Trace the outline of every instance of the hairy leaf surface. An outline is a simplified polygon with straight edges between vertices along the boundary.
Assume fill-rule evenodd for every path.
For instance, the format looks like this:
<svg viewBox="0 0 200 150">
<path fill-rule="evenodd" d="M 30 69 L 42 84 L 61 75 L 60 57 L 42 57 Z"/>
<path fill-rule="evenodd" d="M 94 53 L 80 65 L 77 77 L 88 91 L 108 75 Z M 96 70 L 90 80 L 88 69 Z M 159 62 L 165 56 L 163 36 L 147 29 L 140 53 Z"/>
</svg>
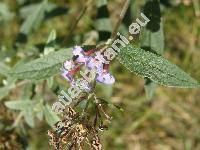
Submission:
<svg viewBox="0 0 200 150">
<path fill-rule="evenodd" d="M 143 49 L 148 51 L 148 50 L 157 54 L 162 55 L 163 55 L 164 49 L 164 39 L 163 24 L 161 20 L 159 30 L 154 32 L 146 28 L 143 28 L 143 30 L 141 30 L 140 39 L 140 45 Z M 154 82 L 147 78 L 145 78 L 145 91 L 148 99 L 154 98 L 153 97 L 156 86 L 156 84 Z"/>
<path fill-rule="evenodd" d="M 62 63 L 66 60 L 71 58 L 72 54 L 71 53 L 71 49 L 62 49 L 62 50 L 55 52 L 49 54 L 41 58 L 39 58 L 29 62 L 29 63 L 24 64 L 17 67 L 10 72 L 10 76 L 11 74 L 14 78 L 23 79 L 29 79 L 36 80 L 45 79 L 52 76 L 56 74 L 60 71 L 61 63 Z"/>
<path fill-rule="evenodd" d="M 8 108 L 16 110 L 23 110 L 27 108 L 32 107 L 34 103 L 33 102 L 33 101 L 26 100 L 22 100 L 18 101 L 20 100 L 14 100 L 16 101 L 11 101 L 5 102 L 5 104 Z"/>
<path fill-rule="evenodd" d="M 167 60 L 161 56 L 155 54 L 132 45 L 127 45 L 126 47 L 122 48 L 120 52 L 119 53 L 119 59 L 122 64 L 132 72 L 134 72 L 138 75 L 142 76 L 143 77 L 147 77 L 156 83 L 162 85 L 173 87 L 192 88 L 196 87 L 200 87 L 198 82 L 178 67 Z"/>
</svg>

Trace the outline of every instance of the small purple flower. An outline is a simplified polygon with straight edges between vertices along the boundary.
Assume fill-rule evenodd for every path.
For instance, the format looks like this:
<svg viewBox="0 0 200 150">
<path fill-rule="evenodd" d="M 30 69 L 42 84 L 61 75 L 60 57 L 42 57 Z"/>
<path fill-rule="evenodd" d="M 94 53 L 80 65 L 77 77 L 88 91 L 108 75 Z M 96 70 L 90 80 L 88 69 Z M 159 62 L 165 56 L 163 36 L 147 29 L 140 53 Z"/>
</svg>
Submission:
<svg viewBox="0 0 200 150">
<path fill-rule="evenodd" d="M 96 79 L 96 81 L 101 83 L 108 84 L 109 85 L 114 83 L 115 82 L 115 78 L 109 73 L 101 73 L 103 74 L 99 74 Z"/>
<path fill-rule="evenodd" d="M 84 54 L 84 50 L 79 46 L 75 46 L 73 49 L 73 55 L 77 57 L 76 60 L 76 62 L 85 64 L 85 66 L 88 59 L 88 56 L 85 56 Z"/>
<path fill-rule="evenodd" d="M 73 49 L 73 54 L 74 56 L 78 55 L 83 54 L 84 50 L 79 46 L 74 46 Z"/>
<path fill-rule="evenodd" d="M 90 69 L 94 69 L 94 68 L 99 71 L 96 72 L 103 70 L 103 64 L 99 61 L 94 58 L 95 57 L 90 57 L 87 62 L 86 66 Z"/>
<path fill-rule="evenodd" d="M 73 70 L 75 66 L 73 61 L 69 60 L 71 61 L 65 61 L 63 65 L 64 69 L 66 69 L 68 71 L 72 70 L 72 68 Z"/>
<path fill-rule="evenodd" d="M 79 57 L 75 60 L 79 63 L 84 64 L 86 65 L 88 58 L 88 57 L 83 55 L 79 55 Z"/>
<path fill-rule="evenodd" d="M 73 77 L 67 70 L 63 70 L 62 76 L 68 81 L 71 82 L 73 81 Z"/>
<path fill-rule="evenodd" d="M 83 49 L 79 46 L 75 46 L 73 49 L 73 55 L 75 56 L 75 60 L 73 61 L 66 61 L 63 65 L 63 71 L 62 76 L 67 80 L 73 85 L 74 83 L 73 75 L 80 70 L 81 65 L 84 64 L 87 68 L 91 70 L 94 69 L 96 70 L 96 76 L 97 74 L 96 81 L 98 82 L 106 84 L 112 84 L 115 82 L 115 78 L 108 72 L 108 69 L 109 65 L 105 64 L 104 63 L 104 62 L 100 60 L 100 57 L 104 57 L 102 56 L 92 56 L 91 53 L 92 55 L 94 51 L 92 50 L 87 53 L 85 53 Z M 89 83 L 84 83 L 86 82 L 82 81 L 78 83 L 81 89 L 82 88 L 86 91 L 90 91 L 91 89 Z"/>
</svg>

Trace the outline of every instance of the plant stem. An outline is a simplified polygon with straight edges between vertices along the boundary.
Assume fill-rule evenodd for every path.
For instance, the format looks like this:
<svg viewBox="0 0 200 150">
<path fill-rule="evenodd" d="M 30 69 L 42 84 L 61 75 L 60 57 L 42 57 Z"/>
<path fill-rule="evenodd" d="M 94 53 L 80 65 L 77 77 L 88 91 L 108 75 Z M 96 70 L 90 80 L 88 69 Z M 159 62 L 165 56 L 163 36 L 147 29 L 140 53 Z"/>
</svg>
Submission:
<svg viewBox="0 0 200 150">
<path fill-rule="evenodd" d="M 129 6 L 130 2 L 130 0 L 126 0 L 126 2 L 125 2 L 121 12 L 118 20 L 117 21 L 117 22 L 112 32 L 110 39 L 107 40 L 107 43 L 102 43 L 98 45 L 97 46 L 98 50 L 99 48 L 101 52 L 105 52 L 104 51 L 108 46 L 108 44 L 109 46 L 111 42 L 112 43 L 116 37 L 118 29 L 119 28 L 124 17 Z"/>
<path fill-rule="evenodd" d="M 91 2 L 91 0 L 88 0 L 85 4 L 83 8 L 80 13 L 71 27 L 68 35 L 63 41 L 63 44 L 65 44 L 68 40 L 77 26 L 79 22 L 84 15 L 88 7 Z"/>
<path fill-rule="evenodd" d="M 200 11 L 199 0 L 193 0 L 193 5 L 196 17 L 200 17 Z"/>
<path fill-rule="evenodd" d="M 130 2 L 130 0 L 126 0 L 126 2 L 125 2 L 121 12 L 118 20 L 116 24 L 112 33 L 111 38 L 112 39 L 114 40 L 116 37 L 118 29 L 119 28 L 124 17 L 129 6 Z"/>
</svg>

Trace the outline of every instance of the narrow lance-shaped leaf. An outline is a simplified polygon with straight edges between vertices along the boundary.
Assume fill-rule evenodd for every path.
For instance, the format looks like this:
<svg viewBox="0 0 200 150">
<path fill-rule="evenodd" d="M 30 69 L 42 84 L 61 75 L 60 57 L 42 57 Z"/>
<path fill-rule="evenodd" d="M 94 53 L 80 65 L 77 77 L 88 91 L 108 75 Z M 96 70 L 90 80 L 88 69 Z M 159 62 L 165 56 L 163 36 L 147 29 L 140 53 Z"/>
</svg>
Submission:
<svg viewBox="0 0 200 150">
<path fill-rule="evenodd" d="M 34 126 L 35 128 L 34 116 L 32 107 L 31 109 L 30 106 L 28 107 L 23 111 L 22 112 L 25 120 L 28 125 L 33 128 Z"/>
<path fill-rule="evenodd" d="M 8 108 L 16 110 L 23 110 L 30 107 L 31 106 L 33 106 L 33 102 L 28 100 L 14 100 L 16 101 L 11 101 L 5 102 L 5 104 Z"/>
<path fill-rule="evenodd" d="M 42 4 L 40 3 L 31 3 L 31 4 L 23 6 L 20 10 L 19 13 L 20 13 L 20 17 L 24 19 L 31 15 L 31 14 L 35 12 L 36 9 L 37 11 L 37 8 Z M 50 11 L 54 10 L 57 6 L 57 5 L 48 1 L 48 3 L 45 8 L 45 12 L 46 10 L 45 14 L 45 16 L 47 12 L 48 13 Z"/>
<path fill-rule="evenodd" d="M 60 121 L 59 117 L 54 113 L 56 112 L 53 112 L 49 105 L 45 105 L 43 108 L 44 115 L 47 122 L 50 126 L 53 126 L 56 122 Z"/>
<path fill-rule="evenodd" d="M 155 90 L 157 86 L 157 84 L 152 81 L 148 78 L 145 78 L 145 83 L 144 87 L 147 99 L 152 99 L 154 95 Z"/>
<path fill-rule="evenodd" d="M 54 30 L 53 29 L 48 37 L 44 50 L 44 55 L 47 55 L 55 51 L 56 41 L 55 42 L 56 38 L 56 31 Z M 53 77 L 51 77 L 47 79 L 47 84 L 49 88 L 50 86 L 50 89 L 53 85 L 53 80 L 54 82 Z"/>
<path fill-rule="evenodd" d="M 56 41 L 55 43 L 56 37 L 56 31 L 54 30 L 52 30 L 47 40 L 44 50 L 44 55 L 48 55 L 50 53 L 55 51 L 55 47 Z"/>
<path fill-rule="evenodd" d="M 5 104 L 8 108 L 16 110 L 21 110 L 21 112 L 26 122 L 30 127 L 34 127 L 35 123 L 34 125 L 34 112 L 33 108 L 34 108 L 36 103 L 32 101 L 29 99 L 21 99 L 23 100 L 18 100 L 5 102 Z"/>
<path fill-rule="evenodd" d="M 119 59 L 122 64 L 132 72 L 134 72 L 138 75 L 142 76 L 143 77 L 147 77 L 156 83 L 161 85 L 173 87 L 190 88 L 200 87 L 199 83 L 178 67 L 175 65 L 171 63 L 166 59 L 161 56 L 155 54 L 132 45 L 128 45 L 125 47 L 123 47 L 119 53 Z"/>
<path fill-rule="evenodd" d="M 22 33 L 26 35 L 30 33 L 32 31 L 36 29 L 37 29 L 41 22 L 44 17 L 45 10 L 47 5 L 47 0 L 44 0 L 44 1 L 40 3 L 37 7 L 36 9 L 35 7 L 35 11 L 31 12 L 31 14 L 27 17 L 25 21 L 22 25 L 20 29 L 20 33 Z"/>
<path fill-rule="evenodd" d="M 70 49 L 62 49 L 62 50 L 55 52 L 52 53 L 41 58 L 36 59 L 25 64 L 19 66 L 12 70 L 9 74 L 15 78 L 22 79 L 29 79 L 36 80 L 45 79 L 50 77 L 56 74 L 60 71 L 61 63 L 62 63 L 66 60 L 71 58 L 72 54 Z"/>
</svg>

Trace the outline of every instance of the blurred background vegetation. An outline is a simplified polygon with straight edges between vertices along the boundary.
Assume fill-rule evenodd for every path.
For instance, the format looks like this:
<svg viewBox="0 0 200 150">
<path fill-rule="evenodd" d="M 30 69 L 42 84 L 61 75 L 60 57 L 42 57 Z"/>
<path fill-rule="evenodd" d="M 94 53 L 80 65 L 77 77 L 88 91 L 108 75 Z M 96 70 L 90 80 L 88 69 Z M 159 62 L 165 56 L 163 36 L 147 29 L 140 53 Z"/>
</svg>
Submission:
<svg viewBox="0 0 200 150">
<path fill-rule="evenodd" d="M 50 104 L 58 100 L 56 96 L 59 90 L 65 88 L 69 87 L 69 84 L 63 84 L 63 80 L 59 75 L 47 80 L 30 82 L 25 80 L 15 81 L 8 76 L 7 72 L 11 68 L 21 63 L 25 63 L 31 60 L 45 55 L 44 49 L 47 40 L 52 30 L 57 32 L 56 43 L 53 50 L 57 50 L 63 47 L 70 47 L 74 45 L 90 44 L 91 45 L 96 44 L 109 38 L 118 18 L 124 4 L 126 0 L 109 0 L 106 4 L 107 9 L 99 10 L 98 8 L 100 0 L 89 1 L 81 0 L 49 0 L 47 5 L 38 14 L 38 7 L 43 7 L 40 0 L 0 0 L 0 89 L 0 149 L 8 149 L 19 150 L 23 149 L 36 150 L 41 150 L 50 149 L 48 142 L 47 130 L 50 129 L 48 115 L 44 111 L 43 103 Z M 108 131 L 102 132 L 101 139 L 106 150 L 141 150 L 145 149 L 158 150 L 200 150 L 200 104 L 199 100 L 200 96 L 200 89 L 180 89 L 158 86 L 153 97 L 147 99 L 144 88 L 144 80 L 129 72 L 124 68 L 120 64 L 116 59 L 111 64 L 111 72 L 116 77 L 116 82 L 112 87 L 99 85 L 97 92 L 98 97 L 103 97 L 115 104 L 121 106 L 123 112 L 111 108 L 110 112 L 113 117 L 112 124 Z M 200 55 L 200 2 L 197 0 L 161 0 L 160 5 L 165 40 L 164 56 L 184 70 L 199 81 L 200 79 L 200 65 L 199 61 Z M 145 3 L 145 0 L 132 0 L 130 6 L 119 30 L 122 33 L 127 34 L 127 29 L 126 24 L 134 21 L 140 14 Z M 29 105 L 26 109 L 16 108 L 5 103 L 11 101 L 23 101 L 26 100 L 34 102 L 33 106 Z M 109 23 L 108 20 L 101 24 L 97 21 L 102 16 L 109 18 Z M 135 37 L 135 43 L 139 43 L 139 37 Z M 27 18 L 31 18 L 26 26 Z"/>
</svg>

